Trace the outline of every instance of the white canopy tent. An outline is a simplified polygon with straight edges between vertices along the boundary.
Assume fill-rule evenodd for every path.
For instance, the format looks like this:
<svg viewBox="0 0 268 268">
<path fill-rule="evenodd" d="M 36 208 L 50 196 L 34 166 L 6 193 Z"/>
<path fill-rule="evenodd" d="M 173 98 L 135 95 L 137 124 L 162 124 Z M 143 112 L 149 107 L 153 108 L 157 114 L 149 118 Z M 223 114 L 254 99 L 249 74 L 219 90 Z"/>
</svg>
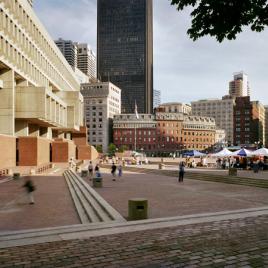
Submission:
<svg viewBox="0 0 268 268">
<path fill-rule="evenodd" d="M 252 152 L 251 155 L 254 156 L 268 156 L 268 149 L 266 148 L 261 148 L 257 150 Z"/>
<path fill-rule="evenodd" d="M 232 156 L 232 152 L 225 148 L 223 150 L 217 153 L 210 155 L 213 157 L 225 157 Z"/>
</svg>

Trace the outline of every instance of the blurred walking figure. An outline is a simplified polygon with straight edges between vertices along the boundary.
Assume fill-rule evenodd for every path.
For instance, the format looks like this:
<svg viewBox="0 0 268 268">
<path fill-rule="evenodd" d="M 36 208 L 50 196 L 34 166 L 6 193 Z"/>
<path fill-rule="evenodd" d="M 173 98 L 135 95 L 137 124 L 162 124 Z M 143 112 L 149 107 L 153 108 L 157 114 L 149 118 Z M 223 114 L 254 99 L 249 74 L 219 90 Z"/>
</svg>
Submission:
<svg viewBox="0 0 268 268">
<path fill-rule="evenodd" d="M 183 182 L 185 170 L 185 167 L 184 162 L 180 162 L 179 167 L 179 177 L 178 182 Z"/>
<path fill-rule="evenodd" d="M 88 167 L 88 169 L 90 180 L 93 176 L 93 168 L 92 161 L 90 161 Z"/>
<path fill-rule="evenodd" d="M 113 181 L 115 181 L 116 171 L 117 168 L 114 162 L 112 163 L 111 172 L 114 178 L 113 177 Z"/>
<path fill-rule="evenodd" d="M 29 176 L 26 176 L 25 178 L 25 182 L 23 186 L 24 188 L 25 186 L 28 196 L 29 200 L 29 204 L 34 204 L 34 198 L 33 193 L 35 190 L 35 186 L 34 186 L 32 181 Z"/>
<path fill-rule="evenodd" d="M 118 176 L 121 177 L 122 175 L 122 165 L 119 165 L 118 168 Z"/>
</svg>

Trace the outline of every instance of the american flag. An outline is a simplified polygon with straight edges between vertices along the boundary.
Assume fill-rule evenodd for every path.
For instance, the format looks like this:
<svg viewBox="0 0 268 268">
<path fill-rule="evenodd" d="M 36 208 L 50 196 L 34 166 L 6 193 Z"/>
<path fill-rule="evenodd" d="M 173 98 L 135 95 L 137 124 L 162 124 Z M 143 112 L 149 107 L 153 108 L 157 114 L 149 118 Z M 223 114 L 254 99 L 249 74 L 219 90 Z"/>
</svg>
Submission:
<svg viewBox="0 0 268 268">
<path fill-rule="evenodd" d="M 137 105 L 135 100 L 135 111 L 136 119 L 139 119 L 138 110 Z"/>
</svg>

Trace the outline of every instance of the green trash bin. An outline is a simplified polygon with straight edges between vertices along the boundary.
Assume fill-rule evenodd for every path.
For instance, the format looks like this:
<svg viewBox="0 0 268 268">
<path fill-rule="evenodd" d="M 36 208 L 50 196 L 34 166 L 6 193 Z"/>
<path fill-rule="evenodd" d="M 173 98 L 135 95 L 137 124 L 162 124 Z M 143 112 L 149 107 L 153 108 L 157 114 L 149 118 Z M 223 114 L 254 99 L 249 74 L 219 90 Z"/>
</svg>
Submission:
<svg viewBox="0 0 268 268">
<path fill-rule="evenodd" d="M 102 188 L 103 186 L 102 181 L 102 177 L 94 177 L 93 180 L 93 187 L 96 188 Z"/>
<path fill-rule="evenodd" d="M 14 173 L 13 176 L 14 179 L 16 180 L 20 178 L 20 173 Z"/>
<path fill-rule="evenodd" d="M 88 171 L 86 170 L 82 170 L 81 173 L 81 177 L 87 177 L 88 175 Z"/>
<path fill-rule="evenodd" d="M 148 200 L 146 199 L 140 198 L 136 198 L 134 199 L 130 199 L 128 202 L 128 220 L 132 220 L 130 221 L 137 220 L 143 220 L 148 218 Z"/>
<path fill-rule="evenodd" d="M 229 168 L 229 176 L 237 176 L 237 169 L 235 168 Z"/>
</svg>

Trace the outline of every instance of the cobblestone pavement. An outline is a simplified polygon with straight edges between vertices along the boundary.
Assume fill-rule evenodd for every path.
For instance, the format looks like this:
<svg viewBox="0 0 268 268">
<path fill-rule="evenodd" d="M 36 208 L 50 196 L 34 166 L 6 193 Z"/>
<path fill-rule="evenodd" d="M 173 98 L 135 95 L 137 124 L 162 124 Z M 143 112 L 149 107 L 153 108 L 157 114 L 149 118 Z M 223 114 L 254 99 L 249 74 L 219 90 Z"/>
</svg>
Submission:
<svg viewBox="0 0 268 268">
<path fill-rule="evenodd" d="M 36 191 L 34 192 L 35 204 L 33 205 L 29 205 L 25 190 L 22 186 L 24 182 L 24 179 L 14 180 L 0 184 L 0 231 L 15 230 L 50 227 L 64 225 L 79 224 L 80 222 L 77 214 L 66 183 L 62 176 L 34 176 L 32 179 L 36 187 Z"/>
<path fill-rule="evenodd" d="M 123 171 L 123 177 L 113 181 L 109 170 L 102 169 L 104 187 L 96 190 L 99 194 L 125 217 L 128 217 L 128 200 L 132 198 L 144 198 L 148 199 L 149 209 L 149 218 L 165 217 L 186 215 L 200 213 L 206 213 L 249 208 L 259 207 L 268 205 L 268 189 L 264 189 L 260 188 L 203 181 L 185 179 L 183 183 L 178 183 L 176 178 L 161 175 L 136 173 Z"/>
<path fill-rule="evenodd" d="M 93 237 L 89 239 L 54 242 L 35 245 L 0 249 L 0 267 L 93 267 L 107 267 L 111 268 L 118 267 L 146 268 L 175 267 L 213 267 L 217 268 L 222 267 L 228 268 L 235 267 L 268 267 L 268 214 L 256 217 L 219 221 L 215 222 L 165 228 L 97 237 Z"/>
</svg>

